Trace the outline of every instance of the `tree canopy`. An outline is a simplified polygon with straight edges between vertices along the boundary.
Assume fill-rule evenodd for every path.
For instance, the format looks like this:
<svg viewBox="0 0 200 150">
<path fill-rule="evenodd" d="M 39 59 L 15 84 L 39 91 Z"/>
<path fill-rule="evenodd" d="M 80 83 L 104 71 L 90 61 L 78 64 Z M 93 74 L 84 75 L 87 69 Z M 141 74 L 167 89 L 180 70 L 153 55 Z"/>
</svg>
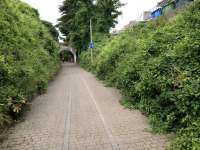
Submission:
<svg viewBox="0 0 200 150">
<path fill-rule="evenodd" d="M 43 25 L 45 25 L 48 29 L 55 41 L 58 41 L 59 34 L 55 27 L 54 27 L 52 23 L 48 22 L 49 21 L 42 20 Z"/>
<path fill-rule="evenodd" d="M 90 19 L 92 19 L 94 32 L 98 32 L 107 34 L 108 33 L 109 33 L 111 27 L 114 27 L 117 22 L 117 18 L 122 13 L 118 10 L 122 5 L 119 0 L 98 0 L 96 4 L 95 5 L 93 0 L 65 0 L 60 8 L 60 11 L 62 15 L 59 19 L 59 21 L 58 26 L 62 34 L 66 36 L 65 42 L 70 44 L 78 50 L 79 52 L 87 49 L 90 38 L 90 33 L 89 35 L 90 29 L 89 27 L 90 23 Z"/>
</svg>

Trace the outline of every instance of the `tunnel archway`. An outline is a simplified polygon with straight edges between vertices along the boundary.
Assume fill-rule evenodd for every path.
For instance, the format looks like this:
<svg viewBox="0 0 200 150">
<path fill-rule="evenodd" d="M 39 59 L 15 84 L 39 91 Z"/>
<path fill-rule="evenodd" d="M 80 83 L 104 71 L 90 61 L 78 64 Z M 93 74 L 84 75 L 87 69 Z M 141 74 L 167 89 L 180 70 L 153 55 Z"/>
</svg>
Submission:
<svg viewBox="0 0 200 150">
<path fill-rule="evenodd" d="M 76 53 L 72 47 L 61 47 L 60 51 L 59 52 L 60 56 L 61 56 L 63 52 L 68 52 L 69 54 L 69 55 L 73 56 L 73 62 L 76 63 L 77 61 L 77 57 Z"/>
<path fill-rule="evenodd" d="M 73 62 L 74 64 L 74 55 L 69 51 L 61 51 L 60 54 L 60 60 L 64 62 Z"/>
</svg>

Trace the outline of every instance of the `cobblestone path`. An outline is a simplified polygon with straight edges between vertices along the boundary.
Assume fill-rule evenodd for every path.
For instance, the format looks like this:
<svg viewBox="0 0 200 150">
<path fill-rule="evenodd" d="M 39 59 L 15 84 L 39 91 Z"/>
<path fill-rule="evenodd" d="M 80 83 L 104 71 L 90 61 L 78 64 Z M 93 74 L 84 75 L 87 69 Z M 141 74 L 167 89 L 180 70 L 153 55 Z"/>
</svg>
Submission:
<svg viewBox="0 0 200 150">
<path fill-rule="evenodd" d="M 62 70 L 56 79 L 50 85 L 47 93 L 36 98 L 32 103 L 30 112 L 25 116 L 24 121 L 19 123 L 14 127 L 9 130 L 8 137 L 0 146 L 0 150 L 163 150 L 166 142 L 166 138 L 162 136 L 153 134 L 146 131 L 149 127 L 146 118 L 137 111 L 131 111 L 124 109 L 119 103 L 120 95 L 116 89 L 104 87 L 102 83 L 96 80 L 96 78 L 91 74 L 83 70 L 79 67 L 71 64 L 64 64 Z"/>
</svg>

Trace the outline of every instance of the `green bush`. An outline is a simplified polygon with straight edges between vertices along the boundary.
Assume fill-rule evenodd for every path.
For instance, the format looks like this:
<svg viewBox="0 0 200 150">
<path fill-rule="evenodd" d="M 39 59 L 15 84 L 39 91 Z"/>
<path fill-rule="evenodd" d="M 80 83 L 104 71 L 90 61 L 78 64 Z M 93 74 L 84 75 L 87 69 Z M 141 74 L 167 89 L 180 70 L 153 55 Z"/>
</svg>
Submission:
<svg viewBox="0 0 200 150">
<path fill-rule="evenodd" d="M 181 129 L 178 133 L 177 138 L 172 143 L 172 149 L 176 150 L 177 149 L 179 150 L 186 149 L 199 150 L 200 146 L 200 128 L 199 124 L 200 124 L 199 120 L 194 122 L 193 121 L 192 125 L 187 128 Z"/>
<path fill-rule="evenodd" d="M 100 52 L 95 55 L 95 61 L 92 65 L 88 60 L 88 56 L 87 52 L 82 54 L 81 64 L 88 68 L 92 68 L 92 69 L 100 79 L 106 80 L 107 83 L 120 89 L 127 98 L 129 99 L 122 103 L 129 108 L 136 108 L 148 115 L 154 130 L 158 132 L 173 132 L 177 133 L 177 137 L 170 148 L 177 150 L 188 149 L 195 150 L 199 148 L 200 137 L 199 139 L 200 132 L 199 128 L 200 124 L 198 120 L 200 119 L 200 46 L 200 1 L 196 0 L 187 8 L 178 13 L 172 18 L 168 18 L 164 16 L 155 21 L 145 22 L 140 23 L 115 37 L 111 37 L 106 44 L 99 48 Z M 87 65 L 85 65 L 85 60 L 87 60 Z"/>
<path fill-rule="evenodd" d="M 59 61 L 57 50 L 58 52 L 58 43 L 54 39 L 48 29 L 39 18 L 38 12 L 26 4 L 18 0 L 1 0 L 0 3 L 0 126 L 6 123 L 10 123 L 19 116 L 27 102 L 32 98 L 33 94 L 37 92 L 41 93 L 46 90 L 48 81 L 53 78 L 59 67 Z"/>
</svg>

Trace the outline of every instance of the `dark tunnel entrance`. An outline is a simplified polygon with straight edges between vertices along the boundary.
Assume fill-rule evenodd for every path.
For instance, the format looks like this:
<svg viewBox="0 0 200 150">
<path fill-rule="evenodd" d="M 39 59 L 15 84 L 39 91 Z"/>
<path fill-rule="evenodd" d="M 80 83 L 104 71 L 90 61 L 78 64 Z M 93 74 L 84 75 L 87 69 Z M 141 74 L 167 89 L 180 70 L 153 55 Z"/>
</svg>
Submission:
<svg viewBox="0 0 200 150">
<path fill-rule="evenodd" d="M 60 60 L 64 63 L 65 62 L 69 62 L 74 63 L 74 54 L 73 56 L 72 52 L 64 50 L 60 52 Z"/>
</svg>

